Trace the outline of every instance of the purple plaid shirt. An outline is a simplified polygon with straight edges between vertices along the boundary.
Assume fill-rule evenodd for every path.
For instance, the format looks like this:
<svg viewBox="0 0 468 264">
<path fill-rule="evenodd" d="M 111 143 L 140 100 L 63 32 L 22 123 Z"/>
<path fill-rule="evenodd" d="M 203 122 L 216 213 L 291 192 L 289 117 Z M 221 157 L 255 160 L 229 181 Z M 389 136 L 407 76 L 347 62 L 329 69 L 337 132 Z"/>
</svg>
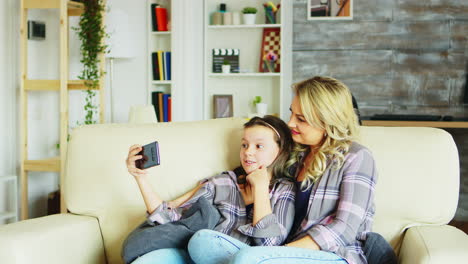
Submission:
<svg viewBox="0 0 468 264">
<path fill-rule="evenodd" d="M 361 247 L 367 232 L 371 231 L 375 211 L 374 200 L 374 194 L 377 177 L 374 159 L 370 151 L 359 143 L 353 143 L 345 157 L 343 165 L 340 169 L 328 168 L 317 182 L 313 185 L 309 200 L 308 212 L 295 233 L 290 235 L 287 241 L 294 241 L 309 234 L 322 250 L 333 252 L 345 259 L 349 264 L 363 264 L 367 262 Z"/>
<path fill-rule="evenodd" d="M 152 214 L 148 216 L 149 220 L 162 224 L 173 221 L 179 220 L 185 210 L 186 210 L 202 196 L 213 203 L 218 209 L 221 215 L 220 221 L 215 228 L 215 230 L 231 236 L 249 245 L 264 246 L 282 245 L 291 229 L 294 217 L 294 206 L 295 190 L 294 183 L 286 179 L 279 179 L 273 185 L 270 191 L 270 201 L 272 209 L 272 213 L 262 218 L 256 225 L 252 226 L 253 218 L 253 210 L 247 211 L 244 201 L 237 184 L 237 177 L 233 171 L 227 171 L 217 176 L 206 179 L 202 181 L 203 185 L 190 199 L 178 208 L 169 208 L 166 202 L 160 205 Z"/>
</svg>

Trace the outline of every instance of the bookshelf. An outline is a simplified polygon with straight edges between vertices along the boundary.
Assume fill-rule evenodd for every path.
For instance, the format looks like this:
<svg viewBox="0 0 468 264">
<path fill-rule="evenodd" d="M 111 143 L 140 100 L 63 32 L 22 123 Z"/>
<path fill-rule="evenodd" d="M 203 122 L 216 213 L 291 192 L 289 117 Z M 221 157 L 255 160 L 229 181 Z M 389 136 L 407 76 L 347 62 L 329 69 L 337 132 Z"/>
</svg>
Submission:
<svg viewBox="0 0 468 264">
<path fill-rule="evenodd" d="M 289 106 L 291 101 L 292 67 L 292 1 L 278 0 L 271 2 L 281 5 L 276 15 L 276 24 L 265 24 L 265 13 L 263 4 L 269 1 L 251 0 L 227 1 L 217 0 L 204 0 L 204 7 L 204 63 L 203 112 L 205 120 L 213 118 L 213 95 L 233 95 L 233 116 L 238 117 L 248 117 L 256 112 L 251 102 L 255 96 L 262 96 L 262 101 L 268 104 L 267 114 L 276 114 L 285 120 L 289 117 Z M 259 72 L 259 66 L 262 56 L 261 51 L 264 29 L 278 29 L 281 35 L 279 52 L 281 68 L 279 72 Z M 239 73 L 214 73 L 212 67 L 213 49 L 239 49 Z M 219 10 L 220 3 L 227 3 L 226 12 L 235 12 L 240 14 L 240 24 L 233 25 L 212 25 L 212 17 L 214 12 Z M 255 7 L 257 11 L 255 25 L 244 25 L 241 10 L 245 7 Z"/>
<path fill-rule="evenodd" d="M 161 7 L 165 8 L 167 13 L 167 21 L 172 23 L 172 1 L 168 0 L 147 0 L 147 28 L 148 33 L 147 54 L 148 59 L 147 70 L 148 68 L 147 77 L 148 81 L 147 98 L 147 104 L 150 105 L 153 103 L 153 92 L 160 92 L 163 94 L 171 94 L 171 101 L 172 99 L 173 84 L 172 77 L 170 79 L 164 72 L 164 66 L 159 64 L 153 54 L 158 51 L 169 52 L 171 53 L 171 66 L 168 66 L 172 75 L 172 65 L 172 53 L 173 49 L 172 43 L 174 43 L 172 31 L 172 27 L 168 25 L 167 31 L 154 31 L 153 22 L 154 18 L 152 13 L 154 6 L 151 4 L 157 4 Z M 163 77 L 161 75 L 157 76 L 153 72 L 153 67 L 157 62 L 163 69 Z M 161 121 L 161 117 L 156 109 L 156 112 L 158 122 L 164 121 L 164 117 Z M 161 61 L 163 65 L 165 63 Z M 172 111 L 168 109 L 168 111 Z"/>
<path fill-rule="evenodd" d="M 84 11 L 84 4 L 77 1 L 57 0 L 53 1 L 31 0 L 21 0 L 20 3 L 20 68 L 21 72 L 20 87 L 20 151 L 21 161 L 19 178 L 21 197 L 21 220 L 29 219 L 28 182 L 28 173 L 41 171 L 52 172 L 58 172 L 60 175 L 60 209 L 62 213 L 66 212 L 64 181 L 65 177 L 64 171 L 67 151 L 67 139 L 69 131 L 68 124 L 69 90 L 87 90 L 83 80 L 69 80 L 69 45 L 68 41 L 69 37 L 69 17 L 74 16 L 80 16 Z M 28 68 L 28 16 L 30 9 L 58 9 L 60 22 L 58 26 L 59 36 L 59 68 L 58 79 L 29 79 Z M 32 134 L 32 131 L 28 131 L 28 100 L 30 92 L 47 92 L 54 91 L 59 93 L 60 109 L 59 117 L 60 121 L 60 153 L 58 157 L 50 157 L 39 159 L 32 159 L 28 152 L 30 146 L 28 140 L 28 132 Z M 104 120 L 104 96 L 100 96 L 99 109 L 99 117 L 101 124 Z M 104 76 L 101 76 L 97 89 L 100 94 L 104 94 Z M 100 72 L 104 72 L 105 61 L 104 54 L 100 54 Z"/>
</svg>

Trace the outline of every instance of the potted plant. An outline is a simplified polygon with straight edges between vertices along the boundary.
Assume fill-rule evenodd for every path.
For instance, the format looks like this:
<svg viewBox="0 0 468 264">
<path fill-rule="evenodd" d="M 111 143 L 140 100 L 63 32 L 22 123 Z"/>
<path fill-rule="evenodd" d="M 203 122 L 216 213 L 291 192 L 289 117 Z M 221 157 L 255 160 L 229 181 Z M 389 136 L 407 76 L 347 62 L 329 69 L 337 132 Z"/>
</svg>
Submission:
<svg viewBox="0 0 468 264">
<path fill-rule="evenodd" d="M 255 21 L 257 10 L 255 7 L 244 7 L 242 11 L 244 20 L 244 24 L 248 25 L 252 25 L 255 24 Z"/>
<path fill-rule="evenodd" d="M 83 0 L 84 7 L 84 11 L 80 17 L 80 21 L 78 27 L 72 27 L 78 34 L 81 44 L 80 48 L 81 58 L 80 62 L 83 64 L 83 69 L 78 78 L 85 81 L 84 83 L 87 88 L 84 108 L 85 114 L 84 122 L 77 122 L 77 125 L 86 124 L 94 124 L 98 118 L 97 113 L 98 107 L 95 102 L 96 90 L 98 88 L 100 78 L 106 73 L 100 71 L 99 66 L 100 60 L 99 55 L 109 51 L 103 40 L 104 38 L 109 37 L 105 31 L 102 14 L 106 7 L 104 0 Z"/>
<path fill-rule="evenodd" d="M 258 116 L 262 117 L 267 114 L 267 105 L 266 103 L 262 103 L 262 97 L 260 96 L 255 96 L 253 102 L 254 107 L 256 107 L 256 112 Z"/>
<path fill-rule="evenodd" d="M 222 69 L 222 73 L 226 73 L 224 74 L 230 73 L 230 67 L 231 69 L 230 61 L 228 60 L 224 60 L 223 62 Z"/>
</svg>

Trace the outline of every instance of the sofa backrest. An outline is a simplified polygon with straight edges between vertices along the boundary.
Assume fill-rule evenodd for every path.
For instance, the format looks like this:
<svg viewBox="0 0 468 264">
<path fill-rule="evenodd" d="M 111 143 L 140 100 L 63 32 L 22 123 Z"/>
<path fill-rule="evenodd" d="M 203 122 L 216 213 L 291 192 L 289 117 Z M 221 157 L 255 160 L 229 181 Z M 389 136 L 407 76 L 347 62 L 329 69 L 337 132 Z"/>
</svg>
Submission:
<svg viewBox="0 0 468 264">
<path fill-rule="evenodd" d="M 376 191 L 376 214 L 373 228 L 387 239 L 398 252 L 401 242 L 402 234 L 408 227 L 422 225 L 439 225 L 448 223 L 453 217 L 457 208 L 459 188 L 459 161 L 457 148 L 451 135 L 442 129 L 421 127 L 362 127 L 360 142 L 371 150 L 375 158 L 379 176 Z"/>
<path fill-rule="evenodd" d="M 239 146 L 244 119 L 218 119 L 205 121 L 150 124 L 109 124 L 84 126 L 74 130 L 70 140 L 67 159 L 65 186 L 65 200 L 71 213 L 98 217 L 101 227 L 108 263 L 121 263 L 120 254 L 121 245 L 127 234 L 145 219 L 145 207 L 137 186 L 133 178 L 127 171 L 125 163 L 129 147 L 134 144 L 145 144 L 155 140 L 159 140 L 162 165 L 149 169 L 150 178 L 155 190 L 165 199 L 171 199 L 183 193 L 195 185 L 198 180 L 215 175 L 220 172 L 239 165 Z M 382 234 L 397 248 L 403 231 L 409 226 L 432 224 L 445 224 L 452 218 L 456 208 L 458 196 L 459 167 L 457 150 L 451 136 L 443 130 L 430 128 L 405 128 L 363 127 L 361 143 L 369 147 L 375 156 L 379 175 L 376 194 L 376 203 L 377 211 L 375 219 L 374 230 Z"/>
</svg>

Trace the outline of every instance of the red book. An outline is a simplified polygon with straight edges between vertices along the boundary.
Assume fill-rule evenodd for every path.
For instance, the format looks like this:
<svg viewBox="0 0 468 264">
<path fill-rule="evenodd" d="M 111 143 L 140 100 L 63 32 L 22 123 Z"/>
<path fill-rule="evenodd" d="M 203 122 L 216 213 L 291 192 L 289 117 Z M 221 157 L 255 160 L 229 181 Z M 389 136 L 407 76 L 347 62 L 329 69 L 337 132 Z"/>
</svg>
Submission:
<svg viewBox="0 0 468 264">
<path fill-rule="evenodd" d="M 156 9 L 156 13 L 157 25 L 158 31 L 168 31 L 167 26 L 167 9 L 160 6 L 157 6 Z"/>
<path fill-rule="evenodd" d="M 171 108 L 172 104 L 171 102 L 172 100 L 170 95 L 168 98 L 168 121 L 171 122 L 172 120 L 172 112 Z"/>
</svg>

